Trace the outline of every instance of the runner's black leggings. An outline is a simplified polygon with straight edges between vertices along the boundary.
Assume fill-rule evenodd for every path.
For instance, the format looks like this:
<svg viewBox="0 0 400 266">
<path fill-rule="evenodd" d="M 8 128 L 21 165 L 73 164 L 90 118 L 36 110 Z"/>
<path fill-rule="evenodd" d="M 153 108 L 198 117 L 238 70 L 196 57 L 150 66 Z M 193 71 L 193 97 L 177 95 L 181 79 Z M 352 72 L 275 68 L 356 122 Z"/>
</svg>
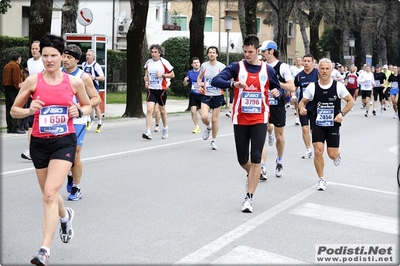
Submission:
<svg viewBox="0 0 400 266">
<path fill-rule="evenodd" d="M 236 147 L 237 157 L 238 161 L 240 165 L 245 165 L 249 160 L 249 145 L 251 145 L 250 152 L 250 157 L 251 163 L 257 164 L 261 162 L 261 158 L 263 147 L 265 143 L 266 134 L 267 130 L 267 124 L 257 124 L 253 125 L 234 125 L 234 135 Z"/>
</svg>

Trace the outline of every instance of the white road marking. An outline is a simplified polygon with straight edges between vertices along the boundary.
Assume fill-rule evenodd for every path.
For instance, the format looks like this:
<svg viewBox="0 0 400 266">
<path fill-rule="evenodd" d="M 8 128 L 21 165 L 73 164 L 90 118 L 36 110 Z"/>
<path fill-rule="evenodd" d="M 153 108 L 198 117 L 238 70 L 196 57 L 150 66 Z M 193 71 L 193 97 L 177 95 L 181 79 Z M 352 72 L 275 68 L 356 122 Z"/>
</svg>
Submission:
<svg viewBox="0 0 400 266">
<path fill-rule="evenodd" d="M 393 192 L 387 191 L 375 189 L 364 187 L 352 185 L 341 183 L 332 182 L 328 182 L 328 185 L 335 185 L 358 189 L 363 190 L 374 192 L 385 194 L 395 195 L 397 196 L 400 194 Z"/>
<path fill-rule="evenodd" d="M 306 203 L 288 212 L 291 214 L 326 221 L 347 225 L 365 229 L 377 231 L 385 233 L 394 234 L 399 234 L 399 223 L 398 218 L 363 212 L 322 205 L 311 203 Z"/>
<path fill-rule="evenodd" d="M 400 149 L 399 145 L 396 145 L 394 146 L 390 148 L 389 147 L 389 151 L 397 155 L 399 155 L 400 154 L 399 147 Z"/>
<path fill-rule="evenodd" d="M 210 263 L 212 265 L 259 265 L 278 265 L 276 264 L 285 265 L 291 265 L 310 264 L 305 262 L 287 257 L 277 254 L 258 249 L 257 249 L 242 245 L 236 247 L 226 254 L 215 260 Z"/>
<path fill-rule="evenodd" d="M 250 220 L 234 229 L 217 239 L 185 257 L 173 264 L 175 265 L 180 264 L 195 264 L 201 262 L 205 258 L 220 250 L 227 245 L 253 230 L 270 219 L 297 203 L 303 200 L 317 191 L 314 185 L 309 188 L 276 205 Z M 242 215 L 248 215 L 247 213 Z"/>
</svg>

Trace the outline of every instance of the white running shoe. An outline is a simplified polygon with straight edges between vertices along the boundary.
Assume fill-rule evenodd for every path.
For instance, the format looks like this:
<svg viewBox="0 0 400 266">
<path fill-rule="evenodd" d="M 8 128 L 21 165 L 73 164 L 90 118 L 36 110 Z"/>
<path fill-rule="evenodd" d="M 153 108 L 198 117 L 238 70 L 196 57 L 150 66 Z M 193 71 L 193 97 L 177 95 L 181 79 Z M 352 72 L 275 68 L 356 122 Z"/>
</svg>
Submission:
<svg viewBox="0 0 400 266">
<path fill-rule="evenodd" d="M 339 154 L 338 158 L 334 159 L 333 162 L 335 166 L 338 166 L 341 162 L 341 157 Z"/>
<path fill-rule="evenodd" d="M 64 243 L 68 243 L 72 239 L 74 235 L 74 231 L 72 227 L 72 221 L 74 217 L 74 212 L 71 208 L 67 207 L 66 208 L 66 209 L 68 216 L 69 217 L 67 222 L 63 223 L 61 221 L 61 226 L 59 234 L 62 242 Z"/>
<path fill-rule="evenodd" d="M 253 212 L 252 201 L 252 199 L 251 199 L 246 196 L 246 197 L 242 204 L 242 212 L 251 213 Z"/>
<path fill-rule="evenodd" d="M 306 151 L 306 152 L 302 157 L 302 159 L 311 159 L 312 157 L 312 151 Z"/>
<path fill-rule="evenodd" d="M 261 164 L 261 168 L 260 179 L 258 180 L 263 181 L 267 180 L 267 171 L 265 165 L 266 164 Z"/>
<path fill-rule="evenodd" d="M 216 141 L 212 140 L 210 144 L 211 144 L 211 149 L 214 150 L 218 150 L 218 148 L 216 144 Z"/>
<path fill-rule="evenodd" d="M 275 141 L 275 137 L 274 133 L 271 135 L 270 136 L 267 132 L 268 136 L 268 144 L 269 146 L 273 146 L 273 145 Z"/>
<path fill-rule="evenodd" d="M 162 139 L 167 139 L 168 137 L 168 126 L 167 128 L 163 128 L 162 131 Z"/>
<path fill-rule="evenodd" d="M 295 121 L 295 125 L 300 125 L 300 121 L 299 118 L 296 117 Z"/>
<path fill-rule="evenodd" d="M 27 149 L 22 153 L 21 154 L 21 158 L 28 160 L 32 160 L 31 158 L 29 149 Z"/>
<path fill-rule="evenodd" d="M 154 129 L 154 132 L 159 132 L 160 130 L 159 126 L 156 125 Z"/>
<path fill-rule="evenodd" d="M 317 184 L 317 190 L 324 191 L 326 190 L 326 183 L 325 179 L 321 178 L 320 179 Z"/>
<path fill-rule="evenodd" d="M 152 138 L 151 133 L 149 132 L 144 133 L 142 134 L 142 138 L 145 139 L 151 140 Z"/>
<path fill-rule="evenodd" d="M 277 161 L 276 166 L 275 173 L 276 177 L 280 178 L 282 176 L 283 172 L 283 165 L 282 163 L 278 163 Z"/>
<path fill-rule="evenodd" d="M 203 140 L 207 140 L 209 137 L 211 129 L 210 130 L 207 126 L 206 128 L 202 135 Z"/>
</svg>

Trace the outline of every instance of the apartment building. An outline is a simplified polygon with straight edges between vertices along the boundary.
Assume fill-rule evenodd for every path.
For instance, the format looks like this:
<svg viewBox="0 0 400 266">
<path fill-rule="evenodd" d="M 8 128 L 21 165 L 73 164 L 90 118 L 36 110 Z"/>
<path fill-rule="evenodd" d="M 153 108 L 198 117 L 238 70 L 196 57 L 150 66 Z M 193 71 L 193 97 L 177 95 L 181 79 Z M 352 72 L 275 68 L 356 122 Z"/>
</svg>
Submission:
<svg viewBox="0 0 400 266">
<path fill-rule="evenodd" d="M 126 33 L 131 22 L 130 5 L 130 0 L 116 0 L 94 1 L 80 1 L 79 9 L 86 8 L 90 10 L 93 16 L 92 23 L 86 27 L 77 23 L 77 33 L 98 34 L 105 34 L 108 38 L 107 48 L 114 50 L 126 50 Z M 189 23 L 192 13 L 192 4 L 190 0 L 150 0 L 146 31 L 149 44 L 161 43 L 171 37 L 184 36 L 189 37 Z M 204 31 L 204 42 L 205 46 L 213 45 L 219 47 L 222 52 L 228 50 L 232 53 L 240 53 L 242 49 L 242 39 L 238 19 L 238 1 L 226 0 L 209 0 L 207 10 Z M 6 14 L 0 14 L 0 35 L 15 36 L 28 36 L 29 24 L 30 0 L 21 0 L 11 2 L 12 6 Z M 288 23 L 288 44 L 287 49 L 288 63 L 292 64 L 296 56 L 303 55 L 304 51 L 301 38 L 296 26 L 292 21 Z M 263 13 L 257 13 L 257 33 L 261 41 L 273 38 L 273 27 L 263 24 L 263 20 L 271 14 Z M 61 34 L 61 9 L 65 0 L 54 0 L 51 32 L 55 34 Z M 225 29 L 224 17 L 228 15 L 234 18 L 228 40 L 228 35 Z M 174 21 L 178 27 L 173 27 Z"/>
</svg>

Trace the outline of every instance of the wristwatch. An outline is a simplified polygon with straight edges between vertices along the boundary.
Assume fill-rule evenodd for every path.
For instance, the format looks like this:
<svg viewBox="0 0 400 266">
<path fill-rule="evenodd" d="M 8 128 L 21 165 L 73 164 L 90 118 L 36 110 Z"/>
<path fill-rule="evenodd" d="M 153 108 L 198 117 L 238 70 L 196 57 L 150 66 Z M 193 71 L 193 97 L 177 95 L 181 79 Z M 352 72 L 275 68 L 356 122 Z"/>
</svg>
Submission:
<svg viewBox="0 0 400 266">
<path fill-rule="evenodd" d="M 345 115 L 345 113 L 341 111 L 342 116 L 344 117 Z"/>
<path fill-rule="evenodd" d="M 77 109 L 79 114 L 78 117 L 79 118 L 80 118 L 84 115 L 83 114 L 82 110 L 78 108 L 79 109 Z"/>
</svg>

